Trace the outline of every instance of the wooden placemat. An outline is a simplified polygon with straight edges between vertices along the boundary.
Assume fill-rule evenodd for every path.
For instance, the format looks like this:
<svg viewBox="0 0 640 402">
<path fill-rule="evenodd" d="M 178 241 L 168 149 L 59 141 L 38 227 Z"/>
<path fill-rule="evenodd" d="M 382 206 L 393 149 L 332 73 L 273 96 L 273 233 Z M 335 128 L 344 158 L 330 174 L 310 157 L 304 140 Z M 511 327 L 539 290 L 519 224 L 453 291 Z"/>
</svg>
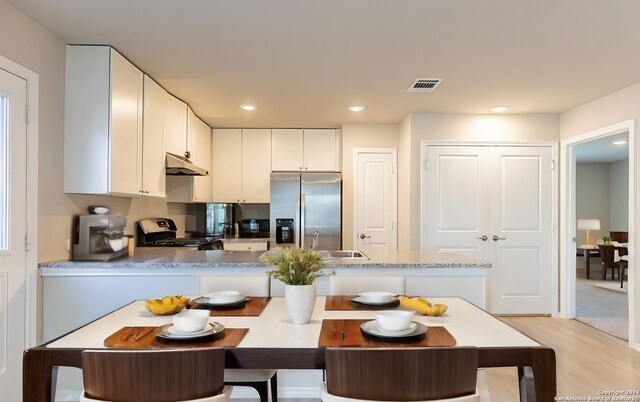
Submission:
<svg viewBox="0 0 640 402">
<path fill-rule="evenodd" d="M 322 323 L 318 344 L 319 347 L 341 346 L 364 347 L 384 347 L 403 346 L 426 347 L 448 347 L 456 345 L 456 340 L 444 327 L 438 326 L 429 326 L 425 335 L 408 338 L 395 338 L 392 340 L 386 340 L 382 338 L 368 336 L 361 331 L 360 325 L 371 320 L 361 319 L 325 319 Z"/>
<path fill-rule="evenodd" d="M 189 308 L 200 309 L 206 309 L 210 310 L 210 316 L 259 316 L 272 298 L 268 297 L 250 297 L 244 305 L 236 308 L 226 307 L 221 307 L 219 308 L 201 305 L 198 301 L 198 299 L 195 299 L 189 303 Z"/>
<path fill-rule="evenodd" d="M 124 327 L 108 337 L 104 340 L 104 344 L 107 348 L 142 349 L 147 348 L 151 349 L 160 348 L 185 348 L 237 346 L 248 332 L 248 328 L 225 328 L 223 332 L 214 336 L 191 340 L 170 340 L 156 337 L 155 334 L 159 327 Z"/>
<path fill-rule="evenodd" d="M 325 311 L 343 311 L 366 310 L 384 310 L 397 307 L 399 304 L 398 299 L 393 302 L 378 306 L 374 305 L 367 305 L 350 301 L 354 296 L 326 296 L 325 301 Z"/>
</svg>

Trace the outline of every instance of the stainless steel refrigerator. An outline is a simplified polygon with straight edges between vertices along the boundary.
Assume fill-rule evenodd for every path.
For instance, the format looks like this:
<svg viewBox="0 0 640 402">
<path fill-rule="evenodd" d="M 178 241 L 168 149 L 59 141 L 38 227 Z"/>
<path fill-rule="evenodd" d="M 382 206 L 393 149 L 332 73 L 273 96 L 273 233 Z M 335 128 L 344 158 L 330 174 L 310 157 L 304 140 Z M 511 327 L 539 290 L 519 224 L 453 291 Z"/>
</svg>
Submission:
<svg viewBox="0 0 640 402">
<path fill-rule="evenodd" d="M 342 182 L 340 173 L 272 173 L 270 187 L 270 224 L 272 245 L 279 247 L 293 246 L 303 248 L 312 248 L 314 235 L 317 239 L 316 250 L 341 250 L 341 190 Z"/>
</svg>

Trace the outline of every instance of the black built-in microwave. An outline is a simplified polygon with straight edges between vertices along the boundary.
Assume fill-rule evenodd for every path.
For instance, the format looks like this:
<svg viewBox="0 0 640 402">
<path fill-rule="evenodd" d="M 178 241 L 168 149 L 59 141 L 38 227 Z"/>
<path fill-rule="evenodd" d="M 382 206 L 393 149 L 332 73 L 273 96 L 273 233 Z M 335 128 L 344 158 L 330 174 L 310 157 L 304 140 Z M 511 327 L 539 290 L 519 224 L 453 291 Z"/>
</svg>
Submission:
<svg viewBox="0 0 640 402">
<path fill-rule="evenodd" d="M 240 221 L 239 230 L 240 231 L 239 236 L 245 238 L 268 238 L 270 235 L 270 226 L 269 219 L 244 219 Z"/>
</svg>

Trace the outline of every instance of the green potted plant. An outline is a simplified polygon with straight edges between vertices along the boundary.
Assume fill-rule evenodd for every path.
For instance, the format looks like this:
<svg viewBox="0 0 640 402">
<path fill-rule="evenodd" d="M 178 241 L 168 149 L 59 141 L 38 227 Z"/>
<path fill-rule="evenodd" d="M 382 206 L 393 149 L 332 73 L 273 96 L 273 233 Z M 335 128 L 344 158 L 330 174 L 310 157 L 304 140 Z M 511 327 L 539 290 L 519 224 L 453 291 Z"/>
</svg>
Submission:
<svg viewBox="0 0 640 402">
<path fill-rule="evenodd" d="M 611 244 L 611 238 L 608 236 L 604 236 L 603 239 L 603 243 L 607 245 L 610 244 Z"/>
<path fill-rule="evenodd" d="M 315 282 L 318 277 L 333 275 L 322 270 L 327 265 L 317 251 L 295 248 L 277 248 L 264 253 L 262 260 L 268 264 L 275 266 L 267 272 L 268 276 L 282 281 L 285 285 L 285 301 L 292 320 L 295 324 L 305 324 L 309 322 L 315 306 L 316 293 Z"/>
</svg>

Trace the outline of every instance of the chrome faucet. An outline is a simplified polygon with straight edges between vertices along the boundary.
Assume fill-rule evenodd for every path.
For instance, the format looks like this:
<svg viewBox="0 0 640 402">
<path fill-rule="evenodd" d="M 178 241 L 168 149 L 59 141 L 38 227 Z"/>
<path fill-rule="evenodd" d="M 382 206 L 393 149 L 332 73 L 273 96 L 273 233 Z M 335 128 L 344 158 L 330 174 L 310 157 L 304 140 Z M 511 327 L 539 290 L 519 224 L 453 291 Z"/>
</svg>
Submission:
<svg viewBox="0 0 640 402">
<path fill-rule="evenodd" d="M 319 233 L 320 232 L 316 231 L 313 236 L 311 250 L 316 250 L 319 244 Z"/>
</svg>

